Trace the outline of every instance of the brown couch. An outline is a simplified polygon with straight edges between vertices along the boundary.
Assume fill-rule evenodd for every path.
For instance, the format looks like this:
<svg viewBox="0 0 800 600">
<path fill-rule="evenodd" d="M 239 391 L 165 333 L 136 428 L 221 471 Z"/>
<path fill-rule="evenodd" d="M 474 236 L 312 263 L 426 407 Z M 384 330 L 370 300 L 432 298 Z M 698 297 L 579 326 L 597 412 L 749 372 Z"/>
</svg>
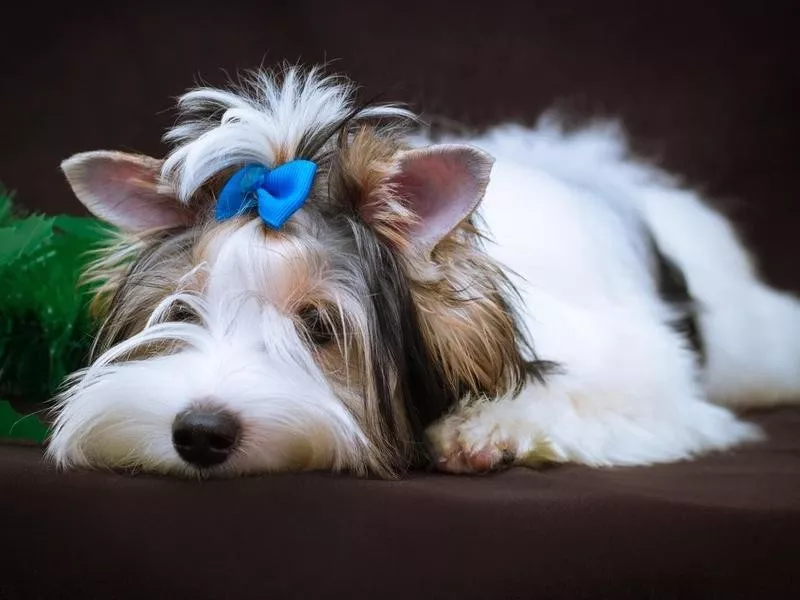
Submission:
<svg viewBox="0 0 800 600">
<path fill-rule="evenodd" d="M 108 147 L 162 153 L 160 134 L 173 118 L 170 100 L 199 78 L 223 84 L 227 71 L 281 61 L 338 59 L 331 66 L 362 83 L 366 95 L 410 102 L 415 108 L 475 127 L 510 118 L 530 122 L 554 103 L 577 117 L 600 114 L 624 119 L 635 147 L 701 188 L 733 214 L 763 262 L 765 277 L 781 287 L 800 291 L 796 147 L 800 134 L 797 75 L 800 41 L 790 3 L 654 2 L 567 0 L 548 2 L 295 2 L 212 3 L 106 3 L 97 5 L 17 3 L 0 36 L 0 179 L 31 207 L 52 212 L 81 212 L 57 169 L 60 160 L 76 151 Z M 0 562 L 0 598 L 564 598 L 736 598 L 800 598 L 797 550 L 800 537 L 800 409 L 784 409 L 754 416 L 772 434 L 766 443 L 690 463 L 643 469 L 590 470 L 576 467 L 524 470 L 473 478 L 419 473 L 390 483 L 321 474 L 288 475 L 219 482 L 180 481 L 99 473 L 58 473 L 44 464 L 38 447 L 0 445 L 0 519 L 5 545 Z"/>
</svg>

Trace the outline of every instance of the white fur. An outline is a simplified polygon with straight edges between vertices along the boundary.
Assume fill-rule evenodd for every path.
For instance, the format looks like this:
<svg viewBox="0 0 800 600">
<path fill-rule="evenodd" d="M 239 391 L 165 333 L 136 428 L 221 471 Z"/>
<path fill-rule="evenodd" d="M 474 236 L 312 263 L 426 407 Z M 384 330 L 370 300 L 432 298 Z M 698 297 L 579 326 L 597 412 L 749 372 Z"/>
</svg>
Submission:
<svg viewBox="0 0 800 600">
<path fill-rule="evenodd" d="M 256 219 L 219 240 L 209 265 L 203 265 L 209 283 L 202 297 L 182 291 L 167 297 L 154 313 L 148 328 L 109 350 L 78 376 L 63 397 L 48 452 L 62 465 L 128 467 L 181 474 L 195 473 L 178 455 L 171 442 L 171 427 L 176 415 L 198 400 L 233 409 L 245 426 L 240 450 L 218 470 L 226 475 L 291 468 L 363 468 L 369 443 L 352 415 L 333 391 L 296 331 L 293 321 L 270 305 L 265 288 L 277 288 L 285 278 L 270 263 L 285 267 L 281 248 L 263 246 L 260 220 Z M 118 362 L 133 350 L 149 342 L 181 341 L 186 348 L 167 356 L 136 361 Z M 187 303 L 202 317 L 202 324 L 159 322 L 159 315 L 177 300 Z M 270 272 L 270 280 L 258 276 Z"/>
<path fill-rule="evenodd" d="M 800 395 L 800 302 L 757 281 L 751 261 L 726 219 L 661 173 L 627 159 L 624 141 L 613 126 L 600 126 L 567 136 L 547 121 L 534 130 L 505 125 L 471 141 L 497 158 L 481 213 L 494 240 L 488 251 L 512 270 L 523 297 L 525 319 L 539 357 L 562 365 L 545 385 L 532 383 L 517 397 L 468 402 L 429 430 L 449 470 L 471 470 L 464 456 L 510 449 L 526 465 L 542 460 L 571 461 L 592 465 L 638 465 L 678 460 L 759 438 L 758 429 L 739 420 L 726 406 L 766 405 Z M 162 302 L 144 331 L 107 352 L 89 369 L 76 375 L 63 395 L 48 453 L 62 465 L 131 466 L 172 473 L 194 474 L 171 445 L 171 425 L 175 415 L 197 400 L 210 400 L 235 410 L 245 427 L 241 448 L 217 472 L 231 473 L 314 467 L 364 467 L 369 443 L 349 407 L 334 392 L 286 315 L 271 304 L 269 288 L 283 282 L 280 248 L 265 245 L 256 221 L 218 240 L 201 272 L 209 282 L 202 297 L 182 291 Z M 181 101 L 186 120 L 167 136 L 178 145 L 162 168 L 184 202 L 212 175 L 248 160 L 272 164 L 280 152 L 293 153 L 303 135 L 341 120 L 351 108 L 351 88 L 313 75 L 305 80 L 290 70 L 282 87 L 265 77 L 258 80 L 255 97 L 204 88 L 188 94 Z M 699 370 L 685 341 L 668 324 L 671 310 L 659 298 L 647 267 L 642 218 L 664 251 L 682 267 L 701 306 L 701 322 L 708 349 L 708 367 Z M 186 347 L 171 355 L 139 361 L 125 359 L 132 350 L 155 341 L 181 343 Z M 169 305 L 179 299 L 188 303 L 204 318 L 201 325 L 160 322 Z M 400 108 L 375 110 L 372 114 L 407 114 Z M 217 110 L 223 115 L 221 125 L 206 117 Z"/>
<path fill-rule="evenodd" d="M 690 192 L 654 169 L 627 159 L 625 143 L 615 126 L 597 126 L 569 135 L 545 119 L 535 131 L 513 126 L 500 127 L 471 142 L 489 151 L 497 160 L 481 211 L 494 240 L 488 251 L 517 274 L 528 325 L 539 357 L 560 362 L 564 369 L 545 385 L 530 384 L 518 398 L 464 405 L 429 431 L 450 470 L 470 470 L 458 456 L 502 449 L 517 453 L 518 462 L 571 461 L 592 465 L 640 465 L 685 459 L 708 450 L 721 450 L 760 436 L 759 431 L 719 405 L 748 406 L 800 398 L 800 301 L 769 288 L 757 279 L 752 263 L 729 222 Z M 679 263 L 700 306 L 702 331 L 707 344 L 708 366 L 698 370 L 688 345 L 667 325 L 671 313 L 658 296 L 641 257 L 645 240 L 635 223 L 640 216 L 649 225 L 661 249 Z"/>
<path fill-rule="evenodd" d="M 164 138 L 179 145 L 164 163 L 163 172 L 167 178 L 176 180 L 179 199 L 186 201 L 206 180 L 232 166 L 250 162 L 274 166 L 278 155 L 293 156 L 303 136 L 342 121 L 353 109 L 354 85 L 332 76 L 322 77 L 315 68 L 305 75 L 296 69 L 288 69 L 280 83 L 270 74 L 259 72 L 251 76 L 250 90 L 237 93 L 213 88 L 198 88 L 183 95 L 178 104 L 186 120 L 171 129 Z M 414 119 L 414 114 L 400 107 L 385 105 L 362 110 L 359 118 L 402 117 Z M 209 114 L 223 113 L 219 122 L 207 119 Z"/>
</svg>

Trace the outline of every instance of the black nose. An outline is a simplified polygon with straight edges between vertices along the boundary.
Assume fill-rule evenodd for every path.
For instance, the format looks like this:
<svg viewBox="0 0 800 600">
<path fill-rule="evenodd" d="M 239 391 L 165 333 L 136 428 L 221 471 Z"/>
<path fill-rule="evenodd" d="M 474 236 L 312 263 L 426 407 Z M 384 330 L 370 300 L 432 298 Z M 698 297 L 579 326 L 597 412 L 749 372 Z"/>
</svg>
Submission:
<svg viewBox="0 0 800 600">
<path fill-rule="evenodd" d="M 224 462 L 234 450 L 238 444 L 241 428 L 237 418 L 225 411 L 197 408 L 193 408 L 178 414 L 173 422 L 172 433 L 173 445 L 180 456 L 187 462 L 198 467 L 210 467 Z"/>
</svg>

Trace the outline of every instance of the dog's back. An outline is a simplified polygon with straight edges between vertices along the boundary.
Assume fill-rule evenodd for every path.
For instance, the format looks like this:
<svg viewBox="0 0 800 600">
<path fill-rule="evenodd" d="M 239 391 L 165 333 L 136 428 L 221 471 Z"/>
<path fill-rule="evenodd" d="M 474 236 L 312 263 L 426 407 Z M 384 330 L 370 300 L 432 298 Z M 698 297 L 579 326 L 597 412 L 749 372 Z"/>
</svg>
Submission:
<svg viewBox="0 0 800 600">
<path fill-rule="evenodd" d="M 483 208 L 495 242 L 489 250 L 527 280 L 528 293 L 554 295 L 571 304 L 585 306 L 597 303 L 632 311 L 652 303 L 659 291 L 651 238 L 660 252 L 681 271 L 691 297 L 704 352 L 700 375 L 711 400 L 736 407 L 765 405 L 800 397 L 800 303 L 793 295 L 774 290 L 759 279 L 754 261 L 729 220 L 696 193 L 654 166 L 631 158 L 623 135 L 615 124 L 603 123 L 567 134 L 548 117 L 534 130 L 515 126 L 502 126 L 472 141 L 498 158 Z M 541 312 L 531 325 L 539 329 Z M 669 308 L 662 318 L 670 319 Z"/>
</svg>

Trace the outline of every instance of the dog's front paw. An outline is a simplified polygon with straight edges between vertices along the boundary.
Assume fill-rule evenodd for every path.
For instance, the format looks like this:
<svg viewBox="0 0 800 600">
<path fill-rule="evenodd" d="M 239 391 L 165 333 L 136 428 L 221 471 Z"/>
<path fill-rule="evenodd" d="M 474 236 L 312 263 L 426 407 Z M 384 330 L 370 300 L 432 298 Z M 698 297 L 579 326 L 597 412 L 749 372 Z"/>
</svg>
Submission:
<svg viewBox="0 0 800 600">
<path fill-rule="evenodd" d="M 428 428 L 428 435 L 437 459 L 437 467 L 442 471 L 454 473 L 485 473 L 514 465 L 536 467 L 552 462 L 564 462 L 568 458 L 553 442 L 536 420 L 528 417 L 524 410 L 525 406 L 512 405 L 500 400 L 476 405 L 468 405 L 438 421 Z"/>
<path fill-rule="evenodd" d="M 516 450 L 501 436 L 498 427 L 486 427 L 477 419 L 465 419 L 451 415 L 431 427 L 428 432 L 436 457 L 436 467 L 443 472 L 467 474 L 485 473 L 509 466 L 515 462 Z"/>
<path fill-rule="evenodd" d="M 489 444 L 479 449 L 471 448 L 459 443 L 453 450 L 438 457 L 436 465 L 439 470 L 450 473 L 469 474 L 486 473 L 510 466 L 515 462 L 515 456 L 512 451 Z"/>
</svg>

